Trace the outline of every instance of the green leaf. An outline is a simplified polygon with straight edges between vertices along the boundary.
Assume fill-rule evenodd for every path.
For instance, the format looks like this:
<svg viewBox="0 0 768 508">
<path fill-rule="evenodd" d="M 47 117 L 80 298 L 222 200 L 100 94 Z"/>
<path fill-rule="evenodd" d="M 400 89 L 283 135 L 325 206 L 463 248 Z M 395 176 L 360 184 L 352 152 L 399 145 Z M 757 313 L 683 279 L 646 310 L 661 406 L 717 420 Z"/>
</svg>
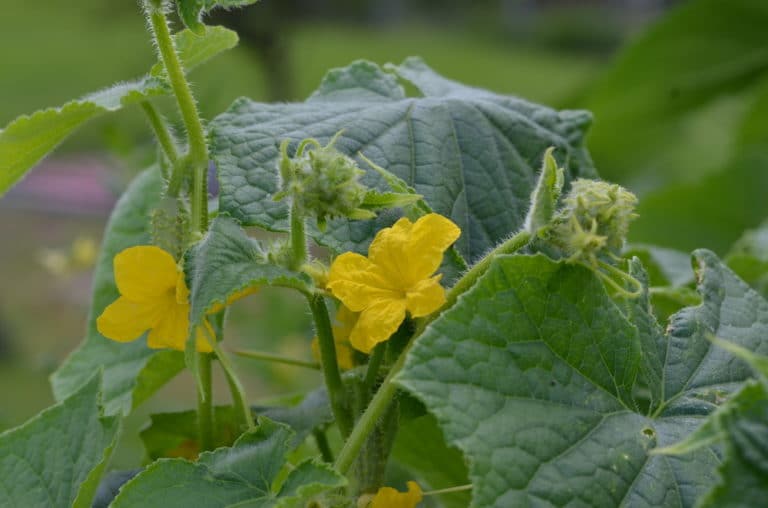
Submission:
<svg viewBox="0 0 768 508">
<path fill-rule="evenodd" d="M 107 415 L 129 412 L 184 368 L 183 354 L 173 351 L 161 351 L 149 349 L 143 339 L 127 343 L 120 343 L 104 338 L 96 329 L 96 319 L 106 307 L 120 296 L 115 285 L 112 260 L 117 253 L 129 247 L 150 243 L 150 213 L 159 201 L 162 182 L 159 170 L 154 167 L 138 176 L 118 202 L 109 220 L 94 274 L 91 308 L 89 313 L 86 337 L 78 349 L 73 352 L 51 378 L 55 398 L 60 401 L 75 393 L 90 377 L 95 370 L 103 369 L 104 373 L 102 400 Z"/>
<path fill-rule="evenodd" d="M 70 397 L 36 416 L 21 426 L 0 434 L 0 505 L 6 506 L 59 508 L 65 506 L 79 508 L 89 508 L 104 469 L 111 455 L 117 436 L 120 422 L 118 417 L 103 417 L 99 405 L 99 385 L 100 375 L 94 375 L 92 370 L 89 381 Z"/>
<path fill-rule="evenodd" d="M 150 414 L 150 425 L 141 431 L 140 436 L 149 457 L 153 460 L 164 457 L 178 457 L 190 459 L 196 458 L 199 451 L 197 414 L 194 410 L 179 412 Z M 288 425 L 294 433 L 292 446 L 298 446 L 315 428 L 331 423 L 333 419 L 326 391 L 322 388 L 309 393 L 301 402 L 293 406 L 255 406 L 251 408 L 255 417 L 262 416 L 279 423 Z M 217 406 L 214 410 L 214 447 L 231 446 L 240 434 L 241 415 L 235 412 L 232 406 Z"/>
<path fill-rule="evenodd" d="M 221 7 L 228 8 L 245 6 L 256 3 L 259 0 L 176 0 L 179 15 L 187 27 L 197 34 L 202 35 L 208 27 L 201 22 L 202 15 L 207 12 L 216 7 Z"/>
<path fill-rule="evenodd" d="M 335 147 L 350 157 L 360 153 L 413 187 L 436 212 L 452 219 L 463 231 L 456 247 L 467 260 L 475 260 L 502 239 L 522 227 L 544 150 L 554 145 L 559 164 L 565 168 L 566 179 L 596 176 L 582 141 L 591 118 L 587 112 L 565 111 L 559 112 L 518 99 L 467 87 L 440 77 L 419 60 L 411 59 L 387 73 L 373 63 L 363 61 L 329 72 L 318 90 L 304 104 L 260 104 L 242 98 L 211 123 L 212 155 L 218 166 L 220 185 L 220 209 L 246 225 L 256 225 L 270 230 L 287 231 L 288 207 L 270 198 L 278 189 L 278 144 L 287 138 L 295 143 L 310 136 L 324 143 L 344 128 Z M 318 241 L 338 252 L 349 251 L 365 252 L 376 231 L 395 222 L 399 214 L 387 211 L 372 221 L 330 220 L 325 236 L 313 231 Z M 358 158 L 361 168 L 367 168 L 362 183 L 384 192 L 390 190 L 384 178 Z M 423 93 L 424 97 L 407 98 L 398 79 L 412 83 Z"/>
<path fill-rule="evenodd" d="M 648 273 L 650 286 L 684 286 L 694 282 L 691 266 L 690 255 L 682 251 L 646 244 L 630 244 L 624 249 L 623 257 L 630 259 L 638 256 Z"/>
<path fill-rule="evenodd" d="M 164 84 L 155 78 L 146 78 L 138 81 L 120 84 L 102 91 L 68 103 L 62 107 L 40 111 L 28 116 L 22 116 L 16 119 L 0 132 L 0 195 L 6 192 L 30 169 L 78 127 L 87 121 L 101 114 L 116 111 L 127 105 L 135 103 L 153 96 L 167 93 Z"/>
<path fill-rule="evenodd" d="M 391 457 L 415 475 L 410 477 L 419 479 L 418 483 L 426 490 L 425 485 L 428 485 L 430 490 L 435 490 L 469 484 L 467 467 L 461 454 L 456 448 L 448 447 L 436 420 L 430 414 L 404 421 L 401 419 Z M 441 504 L 446 508 L 464 508 L 470 504 L 470 492 L 457 492 L 440 496 Z"/>
<path fill-rule="evenodd" d="M 758 228 L 746 231 L 738 241 L 733 245 L 726 258 L 729 267 L 764 296 L 768 295 L 768 222 L 763 222 Z"/>
<path fill-rule="evenodd" d="M 191 293 L 190 300 L 191 306 L 190 319 L 191 323 L 199 323 L 205 314 L 216 304 L 224 304 L 230 296 L 249 287 L 267 285 L 289 287 L 304 292 L 309 291 L 310 282 L 308 277 L 273 264 L 269 263 L 258 241 L 249 238 L 236 221 L 225 216 L 219 216 L 213 223 L 204 239 L 193 247 L 188 254 L 186 261 L 186 272 Z"/>
<path fill-rule="evenodd" d="M 525 219 L 525 229 L 534 234 L 550 223 L 557 208 L 564 181 L 563 169 L 558 167 L 557 163 L 552 155 L 553 149 L 551 148 L 545 152 L 540 173 L 536 185 L 531 196 L 530 206 Z"/>
<path fill-rule="evenodd" d="M 768 3 L 751 0 L 736 0 L 725 2 L 718 0 L 692 0 L 681 4 L 649 29 L 622 53 L 618 61 L 593 91 L 588 106 L 598 120 L 589 145 L 602 167 L 626 168 L 627 158 L 640 159 L 648 155 L 647 147 L 670 132 L 662 126 L 725 94 L 733 94 L 766 76 L 768 69 L 768 42 L 764 36 L 764 27 L 768 21 Z"/>
<path fill-rule="evenodd" d="M 235 506 L 262 507 L 287 506 L 304 506 L 309 498 L 322 492 L 340 487 L 346 483 L 345 479 L 326 466 L 310 460 L 300 464 L 290 471 L 281 486 L 275 486 L 276 480 L 285 466 L 287 453 L 291 450 L 292 433 L 287 426 L 262 418 L 257 429 L 248 432 L 239 438 L 233 447 L 202 453 L 196 463 L 180 459 L 162 459 L 154 463 L 124 486 L 112 504 L 113 508 L 160 506 L 167 508 L 197 506 L 211 508 Z"/>
<path fill-rule="evenodd" d="M 0 196 L 6 192 L 43 158 L 86 121 L 102 114 L 117 111 L 126 106 L 147 100 L 151 97 L 170 93 L 170 88 L 157 65 L 148 76 L 138 80 L 119 84 L 68 103 L 61 107 L 39 111 L 29 116 L 21 116 L 10 123 L 0 134 Z M 220 52 L 235 46 L 238 38 L 235 33 L 222 27 L 216 27 L 206 31 L 203 37 L 194 38 L 187 30 L 174 35 L 186 69 L 190 70 Z"/>
<path fill-rule="evenodd" d="M 202 34 L 196 34 L 189 30 L 184 30 L 173 35 L 174 43 L 186 72 L 190 71 L 221 53 L 237 46 L 239 39 L 237 33 L 222 26 L 207 26 Z M 161 63 L 156 63 L 151 70 L 149 75 L 166 78 L 165 68 Z"/>
<path fill-rule="evenodd" d="M 461 448 L 469 462 L 473 491 L 473 506 L 492 507 L 575 504 L 599 507 L 691 507 L 713 484 L 720 455 L 708 445 L 682 457 L 649 455 L 651 448 L 669 446 L 693 432 L 729 393 L 737 390 L 751 374 L 748 365 L 707 341 L 708 334 L 724 337 L 745 348 L 762 353 L 768 350 L 768 304 L 708 251 L 694 252 L 702 304 L 679 312 L 673 317 L 663 341 L 661 378 L 645 375 L 638 378 L 654 393 L 662 394 L 661 403 L 641 412 L 626 392 L 639 386 L 635 373 L 646 373 L 645 356 L 658 346 L 642 312 L 642 299 L 634 310 L 614 304 L 591 271 L 539 256 L 502 256 L 481 280 L 452 307 L 435 320 L 415 344 L 397 381 L 426 404 L 442 426 L 448 443 Z"/>
</svg>

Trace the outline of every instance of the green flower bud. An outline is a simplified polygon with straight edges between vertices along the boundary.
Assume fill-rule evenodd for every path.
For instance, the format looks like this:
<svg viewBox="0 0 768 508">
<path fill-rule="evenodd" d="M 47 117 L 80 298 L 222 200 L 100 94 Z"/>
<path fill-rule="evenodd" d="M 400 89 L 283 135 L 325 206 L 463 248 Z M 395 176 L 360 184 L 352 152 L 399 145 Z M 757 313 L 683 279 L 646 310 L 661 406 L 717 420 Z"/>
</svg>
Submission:
<svg viewBox="0 0 768 508">
<path fill-rule="evenodd" d="M 314 215 L 317 219 L 318 224 L 322 229 L 327 219 L 337 217 L 348 217 L 355 218 L 360 216 L 359 209 L 366 196 L 367 188 L 358 181 L 364 173 L 354 160 L 335 149 L 333 145 L 339 134 L 323 147 L 315 139 L 307 139 L 300 144 L 295 157 L 291 158 L 287 153 L 288 141 L 283 142 L 281 146 L 282 156 L 279 165 L 281 180 L 281 190 L 275 197 L 275 201 L 290 196 L 303 214 Z"/>
<path fill-rule="evenodd" d="M 619 254 L 627 236 L 630 222 L 638 216 L 634 212 L 637 202 L 636 196 L 621 186 L 601 181 L 582 179 L 572 182 L 571 190 L 564 199 L 564 206 L 557 212 L 550 227 L 544 236 L 552 244 L 560 248 L 571 261 L 580 261 L 596 267 L 600 258 L 611 258 Z"/>
</svg>

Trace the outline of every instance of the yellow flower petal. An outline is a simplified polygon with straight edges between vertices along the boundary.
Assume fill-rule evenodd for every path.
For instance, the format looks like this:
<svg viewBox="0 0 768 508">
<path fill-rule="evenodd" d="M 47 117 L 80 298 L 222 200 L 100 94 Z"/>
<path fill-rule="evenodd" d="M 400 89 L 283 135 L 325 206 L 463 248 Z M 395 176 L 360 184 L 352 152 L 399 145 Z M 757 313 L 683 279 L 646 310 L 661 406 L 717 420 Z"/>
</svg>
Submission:
<svg viewBox="0 0 768 508">
<path fill-rule="evenodd" d="M 104 337 L 121 342 L 128 342 L 136 339 L 149 329 L 153 327 L 162 315 L 162 310 L 152 303 L 138 303 L 132 302 L 121 296 L 106 308 L 96 321 L 97 329 Z"/>
<path fill-rule="evenodd" d="M 174 299 L 174 304 L 168 306 L 162 316 L 149 333 L 147 340 L 148 346 L 155 349 L 168 348 L 175 349 L 179 351 L 185 351 L 189 332 L 189 305 L 178 305 Z"/>
<path fill-rule="evenodd" d="M 381 487 L 371 502 L 368 508 L 415 508 L 423 498 L 422 491 L 417 482 L 409 481 L 407 483 L 408 491 L 404 493 L 399 492 L 393 488 L 389 487 Z"/>
<path fill-rule="evenodd" d="M 405 318 L 406 307 L 404 299 L 391 299 L 378 302 L 370 306 L 362 312 L 350 335 L 350 342 L 354 348 L 368 354 L 378 343 L 388 340 L 398 328 Z"/>
<path fill-rule="evenodd" d="M 439 282 L 443 275 L 437 275 L 437 276 L 421 281 L 406 294 L 406 307 L 411 316 L 416 317 L 420 317 L 428 315 L 437 310 L 444 304 L 446 300 L 444 289 Z"/>
<path fill-rule="evenodd" d="M 393 287 L 382 275 L 380 269 L 365 257 L 359 254 L 347 252 L 337 257 L 332 264 L 330 269 L 327 287 L 347 308 L 354 312 L 358 312 L 383 299 L 390 299 L 398 297 L 397 293 L 393 292 Z"/>
<path fill-rule="evenodd" d="M 412 277 L 416 280 L 424 279 L 430 276 L 439 268 L 443 258 L 443 252 L 459 238 L 461 231 L 452 221 L 440 215 L 432 213 L 419 218 L 411 229 L 406 249 L 408 256 L 409 266 Z"/>
<path fill-rule="evenodd" d="M 124 250 L 114 257 L 114 270 L 116 284 L 121 295 L 132 301 L 139 302 L 149 302 L 154 301 L 163 294 L 169 291 L 175 292 L 177 284 L 178 270 L 174 258 L 167 252 L 155 246 L 138 246 Z"/>
<path fill-rule="evenodd" d="M 199 352 L 208 353 L 214 351 L 210 341 L 216 340 L 215 332 L 206 318 L 201 325 L 197 326 L 196 331 L 196 350 Z"/>
<path fill-rule="evenodd" d="M 409 219 L 403 217 L 392 226 L 379 231 L 369 247 L 368 256 L 372 263 L 381 267 L 385 272 L 387 276 L 399 282 L 405 279 L 409 279 L 410 268 L 408 266 L 408 255 L 406 251 L 408 240 L 413 224 Z"/>
</svg>

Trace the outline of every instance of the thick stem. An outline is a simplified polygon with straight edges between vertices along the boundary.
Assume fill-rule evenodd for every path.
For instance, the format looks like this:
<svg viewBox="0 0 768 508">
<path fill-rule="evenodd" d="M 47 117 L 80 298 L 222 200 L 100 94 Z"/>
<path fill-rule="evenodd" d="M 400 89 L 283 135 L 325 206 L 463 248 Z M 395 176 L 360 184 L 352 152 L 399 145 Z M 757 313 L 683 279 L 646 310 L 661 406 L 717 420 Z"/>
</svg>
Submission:
<svg viewBox="0 0 768 508">
<path fill-rule="evenodd" d="M 178 157 L 177 147 L 172 135 L 165 121 L 152 104 L 148 101 L 144 101 L 140 103 L 153 130 L 157 140 L 164 154 L 170 163 L 174 165 Z"/>
<path fill-rule="evenodd" d="M 207 229 L 207 191 L 208 151 L 205 132 L 192 91 L 187 81 L 171 35 L 167 19 L 163 11 L 145 0 L 145 7 L 160 56 L 176 99 L 186 129 L 188 140 L 188 152 L 185 158 L 187 162 L 186 166 L 192 171 L 192 192 L 191 201 L 192 205 L 191 224 L 194 231 L 203 232 Z"/>
<path fill-rule="evenodd" d="M 322 369 L 319 363 L 300 360 L 271 353 L 247 350 L 234 350 L 232 354 L 246 358 L 284 364 L 316 370 Z"/>
<path fill-rule="evenodd" d="M 294 202 L 291 209 L 290 218 L 290 229 L 291 253 L 290 268 L 293 270 L 298 270 L 307 262 L 307 242 L 305 230 L 305 218 L 302 212 Z"/>
<path fill-rule="evenodd" d="M 395 377 L 403 367 L 408 352 L 414 341 L 423 331 L 429 322 L 441 312 L 437 311 L 432 315 L 419 321 L 416 331 L 408 344 L 392 368 L 363 414 L 358 421 L 338 456 L 335 465 L 336 470 L 342 474 L 346 474 L 358 455 L 368 436 L 373 430 L 390 405 L 397 391 L 397 387 L 393 381 Z M 513 253 L 527 245 L 531 236 L 528 231 L 521 231 L 494 249 L 475 265 L 448 291 L 443 309 L 448 308 L 456 302 L 459 296 L 471 288 L 477 281 L 490 267 L 494 259 L 500 255 Z"/>
<path fill-rule="evenodd" d="M 223 351 L 217 341 L 212 341 L 212 346 L 227 379 L 233 400 L 235 411 L 241 415 L 245 426 L 249 430 L 255 428 L 252 414 L 248 406 L 244 388 L 237 375 L 228 357 Z"/>
<path fill-rule="evenodd" d="M 199 382 L 202 390 L 198 392 L 198 435 L 200 446 L 200 451 L 205 451 L 213 449 L 214 444 L 213 431 L 213 423 L 214 415 L 212 397 L 211 355 L 207 353 L 197 353 L 197 370 L 199 378 Z"/>
<path fill-rule="evenodd" d="M 314 319 L 321 355 L 321 365 L 327 390 L 336 422 L 343 437 L 349 436 L 352 428 L 352 419 L 346 401 L 347 397 L 338 366 L 334 339 L 326 305 L 322 295 L 317 294 L 308 297 L 309 304 Z"/>
</svg>

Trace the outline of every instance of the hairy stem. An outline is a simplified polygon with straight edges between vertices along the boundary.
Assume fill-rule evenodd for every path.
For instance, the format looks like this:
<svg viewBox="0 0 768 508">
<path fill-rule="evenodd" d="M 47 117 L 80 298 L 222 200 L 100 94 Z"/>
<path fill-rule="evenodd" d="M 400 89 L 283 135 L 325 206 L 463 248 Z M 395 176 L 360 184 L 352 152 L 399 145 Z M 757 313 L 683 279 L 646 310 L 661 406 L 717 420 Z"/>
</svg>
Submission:
<svg viewBox="0 0 768 508">
<path fill-rule="evenodd" d="M 197 356 L 199 383 L 202 389 L 198 391 L 198 436 L 200 444 L 200 450 L 205 451 L 213 449 L 214 444 L 213 431 L 213 421 L 214 417 L 212 397 L 212 385 L 211 366 L 212 358 L 209 353 L 197 353 Z"/>
<path fill-rule="evenodd" d="M 352 427 L 352 419 L 348 409 L 346 392 L 343 384 L 338 366 L 334 339 L 326 305 L 322 295 L 317 294 L 308 297 L 309 304 L 314 319 L 321 355 L 321 366 L 333 413 L 341 434 L 344 438 L 350 434 Z"/>
<path fill-rule="evenodd" d="M 209 158 L 205 132 L 192 91 L 185 75 L 171 35 L 167 19 L 163 10 L 149 2 L 145 1 L 144 4 L 152 30 L 161 60 L 166 70 L 167 75 L 177 101 L 178 107 L 184 123 L 188 140 L 188 153 L 184 158 L 185 166 L 192 172 L 191 225 L 195 232 L 204 232 L 207 228 L 207 175 Z"/>
<path fill-rule="evenodd" d="M 290 231 L 291 251 L 290 268 L 297 271 L 307 260 L 307 242 L 305 230 L 305 218 L 302 212 L 294 202 L 291 209 L 290 216 Z"/>
<path fill-rule="evenodd" d="M 142 101 L 141 106 L 153 130 L 157 140 L 164 154 L 173 166 L 178 158 L 176 143 L 165 121 L 152 104 L 148 101 Z"/>
<path fill-rule="evenodd" d="M 416 331 L 407 346 L 393 366 L 377 392 L 353 429 L 337 458 L 335 468 L 342 474 L 346 474 L 354 462 L 367 438 L 390 405 L 397 391 L 397 387 L 393 380 L 402 368 L 408 352 L 414 341 L 424 330 L 429 322 L 439 314 L 440 310 L 418 322 Z M 494 259 L 500 255 L 514 253 L 528 244 L 531 236 L 528 231 L 521 231 L 498 246 L 475 265 L 448 291 L 443 309 L 448 308 L 456 302 L 459 296 L 471 288 L 477 281 L 490 267 Z"/>
</svg>

